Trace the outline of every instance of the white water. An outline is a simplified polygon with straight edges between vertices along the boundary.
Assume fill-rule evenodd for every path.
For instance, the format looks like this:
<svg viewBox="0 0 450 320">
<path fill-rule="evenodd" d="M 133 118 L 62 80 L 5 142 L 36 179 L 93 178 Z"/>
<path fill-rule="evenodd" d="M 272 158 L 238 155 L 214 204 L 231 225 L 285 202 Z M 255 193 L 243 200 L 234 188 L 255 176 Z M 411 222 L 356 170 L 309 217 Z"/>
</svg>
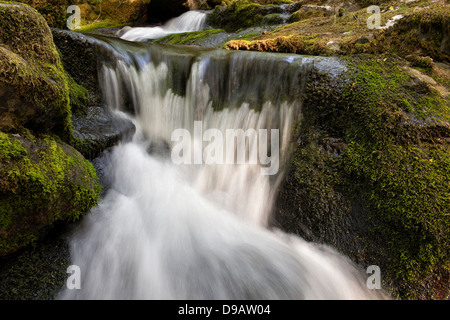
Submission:
<svg viewBox="0 0 450 320">
<path fill-rule="evenodd" d="M 106 100 L 111 109 L 122 114 L 123 106 L 120 98 L 124 91 L 128 91 L 137 113 L 133 118 L 138 130 L 133 141 L 119 145 L 105 158 L 107 178 L 111 186 L 99 206 L 84 218 L 82 225 L 71 241 L 71 262 L 81 268 L 81 290 L 63 290 L 59 297 L 63 299 L 370 299 L 379 297 L 375 292 L 367 289 L 364 277 L 350 261 L 327 247 L 308 243 L 295 236 L 266 229 L 277 185 L 282 177 L 282 169 L 277 176 L 260 175 L 260 165 L 174 165 L 165 146 L 171 147 L 171 133 L 178 128 L 192 129 L 194 120 L 201 120 L 205 128 L 229 129 L 234 128 L 280 128 L 281 164 L 286 157 L 294 118 L 299 112 L 299 103 L 278 100 L 266 101 L 259 112 L 252 110 L 247 102 L 240 107 L 215 112 L 212 107 L 211 83 L 207 81 L 208 69 L 218 67 L 207 54 L 198 56 L 190 66 L 185 95 L 178 95 L 167 85 L 169 76 L 176 67 L 163 62 L 139 62 L 137 68 L 119 60 L 116 66 L 104 66 L 101 76 Z M 233 83 L 233 93 L 238 93 L 243 84 L 233 82 L 232 74 L 242 69 L 244 63 L 251 74 L 255 56 L 232 55 L 229 65 L 233 66 L 228 80 Z"/>
<path fill-rule="evenodd" d="M 132 41 L 142 41 L 158 39 L 167 35 L 186 32 L 199 31 L 204 29 L 207 13 L 202 11 L 191 10 L 176 18 L 171 19 L 162 26 L 150 27 L 137 27 L 129 30 L 121 36 L 122 39 Z"/>
</svg>

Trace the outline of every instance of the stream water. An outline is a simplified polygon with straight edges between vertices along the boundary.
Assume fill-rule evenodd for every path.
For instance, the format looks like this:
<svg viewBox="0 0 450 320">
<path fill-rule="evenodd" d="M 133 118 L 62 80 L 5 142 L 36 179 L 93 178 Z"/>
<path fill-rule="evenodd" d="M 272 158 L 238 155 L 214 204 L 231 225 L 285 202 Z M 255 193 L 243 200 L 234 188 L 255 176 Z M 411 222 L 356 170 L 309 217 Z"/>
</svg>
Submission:
<svg viewBox="0 0 450 320">
<path fill-rule="evenodd" d="M 205 11 L 191 10 L 193 11 L 188 11 L 179 17 L 169 20 L 163 26 L 145 27 L 138 27 L 132 28 L 120 36 L 122 39 L 132 41 L 141 41 L 158 39 L 167 35 L 178 33 L 197 31 L 203 30 L 205 28 L 206 18 L 208 13 Z"/>
<path fill-rule="evenodd" d="M 314 60 L 303 56 L 225 51 L 131 43 L 122 40 L 101 38 L 111 55 L 104 58 L 99 77 L 107 106 L 116 116 L 129 118 L 136 125 L 136 133 L 130 141 L 124 141 L 102 156 L 104 178 L 109 186 L 99 205 L 86 215 L 70 242 L 71 263 L 78 266 L 81 273 L 81 289 L 63 289 L 59 295 L 59 299 L 375 299 L 381 297 L 376 290 L 369 290 L 366 285 L 367 275 L 348 259 L 327 246 L 307 242 L 300 238 L 268 227 L 275 196 L 291 153 L 291 140 L 301 113 L 301 92 Z M 247 133 L 245 145 L 246 163 L 226 162 L 216 144 L 213 163 L 207 163 L 204 157 L 213 141 L 217 142 L 221 133 L 225 138 L 227 130 Z M 184 163 L 174 162 L 174 148 L 181 146 L 173 132 L 191 133 L 182 143 L 193 148 L 183 149 Z M 236 144 L 228 150 L 239 152 Z M 266 136 L 252 133 L 271 133 Z"/>
</svg>

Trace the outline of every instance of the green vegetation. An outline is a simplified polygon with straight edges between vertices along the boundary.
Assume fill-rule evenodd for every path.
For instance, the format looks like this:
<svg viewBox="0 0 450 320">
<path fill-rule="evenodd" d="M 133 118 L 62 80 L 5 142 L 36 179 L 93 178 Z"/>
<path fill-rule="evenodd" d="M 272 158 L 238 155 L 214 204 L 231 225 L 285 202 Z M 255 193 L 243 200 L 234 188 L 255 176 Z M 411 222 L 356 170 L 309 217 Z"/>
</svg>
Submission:
<svg viewBox="0 0 450 320">
<path fill-rule="evenodd" d="M 104 28 L 119 28 L 124 26 L 128 24 L 125 23 L 116 21 L 109 19 L 105 19 L 105 20 L 90 22 L 88 23 L 84 20 L 82 20 L 80 28 L 74 30 L 74 31 L 81 32 L 86 32 Z"/>
<path fill-rule="evenodd" d="M 30 128 L 38 131 L 53 132 L 68 140 L 71 136 L 71 114 L 67 81 L 58 52 L 54 46 L 51 32 L 44 19 L 33 8 L 23 5 L 12 5 L 4 6 L 0 5 L 0 38 L 2 42 L 0 49 L 0 76 L 3 83 L 14 88 L 23 101 L 33 107 L 34 111 L 18 112 L 12 111 L 11 117 L 15 118 L 14 126 L 18 127 L 26 125 Z"/>
<path fill-rule="evenodd" d="M 73 2 L 68 0 L 23 0 L 13 3 L 21 3 L 29 5 L 38 11 L 44 18 L 50 27 L 62 29 L 67 29 L 67 20 L 70 15 L 66 11 L 70 5 L 78 5 L 81 11 L 81 30 L 76 31 L 86 31 L 101 28 L 122 26 L 126 24 L 133 24 L 142 20 L 145 16 L 147 8 L 150 0 L 89 0 Z"/>
<path fill-rule="evenodd" d="M 393 27 L 385 29 L 368 29 L 367 24 L 368 19 L 373 13 L 367 13 L 366 6 L 358 10 L 347 11 L 340 16 L 318 9 L 314 10 L 301 8 L 291 16 L 291 21 L 296 21 L 271 31 L 263 33 L 248 42 L 233 40 L 226 44 L 226 48 L 240 50 L 272 51 L 277 52 L 277 43 L 294 42 L 299 45 L 289 46 L 293 53 L 302 53 L 320 55 L 341 55 L 361 53 L 371 53 L 375 54 L 392 53 L 405 57 L 413 53 L 419 56 L 432 58 L 438 61 L 449 61 L 448 34 L 450 19 L 450 7 L 430 1 L 423 1 L 407 3 L 400 6 L 393 6 L 391 2 L 381 1 L 381 26 L 385 26 L 389 19 L 400 14 L 405 17 L 396 21 Z M 310 52 L 302 50 L 303 44 L 309 38 L 325 43 L 334 42 L 337 48 L 328 50 L 321 50 Z M 241 27 L 241 23 L 233 22 L 237 27 Z M 253 21 L 245 25 L 252 25 Z M 245 19 L 245 14 L 240 18 Z"/>
<path fill-rule="evenodd" d="M 308 212 L 309 218 L 298 218 L 319 222 L 328 228 L 325 236 L 320 226 L 312 223 L 310 227 L 322 241 L 334 244 L 337 248 L 358 261 L 379 265 L 383 271 L 385 285 L 393 290 L 393 295 L 402 298 L 430 298 L 434 289 L 445 282 L 450 270 L 449 240 L 450 230 L 450 127 L 450 108 L 448 102 L 438 93 L 406 72 L 400 59 L 388 55 L 376 57 L 367 55 L 348 57 L 349 81 L 339 85 L 342 95 L 337 95 L 334 87 L 315 87 L 316 96 L 305 102 L 301 127 L 302 133 L 302 144 L 293 157 L 293 178 L 298 186 L 293 197 L 299 207 Z M 338 234 L 353 228 L 353 241 Z"/>
<path fill-rule="evenodd" d="M 418 9 L 412 6 L 400 8 L 392 11 L 397 14 L 398 10 L 403 9 L 401 13 L 404 17 L 396 22 L 394 26 L 386 30 L 378 31 L 374 34 L 373 40 L 362 43 L 356 39 L 349 39 L 343 46 L 344 53 L 372 53 L 377 54 L 385 52 L 393 53 L 403 57 L 405 57 L 413 53 L 419 56 L 426 57 L 430 57 L 438 61 L 450 62 L 448 40 L 448 31 L 450 28 L 450 7 L 441 4 L 429 2 L 425 2 L 423 8 Z"/>
<path fill-rule="evenodd" d="M 66 283 L 67 277 L 66 269 L 70 264 L 70 257 L 68 245 L 63 237 L 58 237 L 54 236 L 65 230 L 59 225 L 54 228 L 55 232 L 25 248 L 18 252 L 0 260 L 0 300 L 46 300 L 55 299 L 56 295 Z"/>
<path fill-rule="evenodd" d="M 69 0 L 22 0 L 17 2 L 26 4 L 33 7 L 35 9 L 42 15 L 49 26 L 62 29 L 65 28 L 68 15 L 66 12 L 68 6 L 72 4 Z"/>
<path fill-rule="evenodd" d="M 220 28 L 224 29 L 228 32 L 233 32 L 239 30 L 237 29 L 246 28 L 259 25 L 262 21 L 263 15 L 257 11 L 262 6 L 258 4 L 237 1 L 232 3 L 224 9 L 221 7 L 217 7 L 212 13 L 209 18 L 209 23 L 214 26 Z"/>
<path fill-rule="evenodd" d="M 293 36 L 279 37 L 273 39 L 261 40 L 233 40 L 226 43 L 224 47 L 228 49 L 241 50 L 258 51 L 269 52 L 290 53 L 312 55 L 332 55 L 334 51 L 326 45 L 326 42 L 318 36 Z"/>
<path fill-rule="evenodd" d="M 84 114 L 86 111 L 86 106 L 91 103 L 91 99 L 89 95 L 89 91 L 84 87 L 76 83 L 76 82 L 66 71 L 66 77 L 68 85 L 69 94 L 69 98 L 71 111 L 75 114 Z"/>
<path fill-rule="evenodd" d="M 277 7 L 273 7 L 273 5 L 278 5 L 284 3 L 292 3 L 292 1 L 258 1 L 236 0 L 229 3 L 226 7 L 222 6 L 216 7 L 209 17 L 208 19 L 208 23 L 216 28 L 220 28 L 225 30 L 228 32 L 233 32 L 240 29 L 262 25 L 263 23 L 274 24 L 278 23 L 280 21 L 273 15 L 281 13 L 280 9 L 277 12 Z M 272 10 L 266 10 L 270 8 Z"/>
<path fill-rule="evenodd" d="M 78 141 L 73 135 L 71 118 L 73 106 L 75 112 L 82 112 L 89 97 L 87 90 L 76 83 L 64 70 L 49 27 L 43 17 L 33 8 L 20 4 L 0 3 L 0 89 L 8 91 L 1 98 L 7 100 L 1 104 L 0 126 L 0 257 L 35 241 L 56 221 L 76 219 L 97 203 L 100 191 L 100 186 L 93 166 L 76 151 L 66 143 L 77 145 Z"/>
<path fill-rule="evenodd" d="M 199 31 L 183 33 L 175 34 L 166 36 L 161 38 L 154 41 L 156 43 L 172 44 L 183 45 L 189 45 L 195 42 L 208 37 L 211 35 L 225 31 L 220 29 L 211 29 L 209 30 Z"/>
<path fill-rule="evenodd" d="M 91 164 L 72 148 L 67 145 L 55 141 L 53 137 L 47 135 L 37 139 L 25 130 L 21 135 L 10 135 L 0 132 L 0 140 L 1 150 L 0 157 L 2 169 L 0 173 L 0 191 L 2 195 L 0 199 L 0 255 L 13 251 L 37 239 L 41 231 L 59 220 L 76 220 L 90 208 L 97 204 L 100 191 L 96 174 Z"/>
<path fill-rule="evenodd" d="M 341 164 L 345 177 L 348 182 L 345 186 L 352 194 L 361 196 L 369 206 L 374 220 L 373 236 L 380 236 L 387 240 L 390 253 L 385 253 L 389 263 L 389 272 L 391 276 L 402 281 L 409 290 L 414 289 L 423 280 L 444 269 L 448 271 L 450 267 L 449 243 L 450 227 L 450 144 L 443 139 L 449 135 L 450 106 L 438 93 L 411 85 L 411 76 L 403 71 L 397 63 L 372 59 L 357 66 L 358 73 L 345 97 L 347 122 L 341 116 L 345 140 L 349 142 L 342 155 Z"/>
</svg>

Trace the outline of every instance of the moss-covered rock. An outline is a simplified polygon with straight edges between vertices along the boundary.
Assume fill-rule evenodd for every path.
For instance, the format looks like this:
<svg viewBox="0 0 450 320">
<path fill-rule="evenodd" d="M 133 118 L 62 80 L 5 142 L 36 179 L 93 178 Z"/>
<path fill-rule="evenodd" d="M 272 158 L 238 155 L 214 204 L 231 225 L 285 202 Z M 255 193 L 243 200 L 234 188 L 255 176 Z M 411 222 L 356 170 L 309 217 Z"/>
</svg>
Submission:
<svg viewBox="0 0 450 320">
<path fill-rule="evenodd" d="M 299 234 L 307 239 L 331 244 L 362 265 L 380 265 L 384 287 L 400 298 L 445 298 L 450 292 L 448 281 L 450 259 L 448 243 L 450 232 L 450 165 L 450 111 L 448 101 L 428 85 L 405 69 L 406 62 L 393 56 L 355 56 L 348 59 L 348 75 L 339 79 L 318 74 L 307 81 L 298 148 L 292 159 L 292 169 L 280 193 L 277 210 L 278 221 L 288 230 Z"/>
<path fill-rule="evenodd" d="M 234 42 L 227 46 L 228 49 L 237 49 L 267 51 L 276 51 L 272 45 L 275 39 L 313 39 L 317 39 L 329 46 L 332 50 L 324 50 L 313 54 L 330 54 L 339 55 L 363 53 L 381 54 L 386 53 L 394 53 L 403 57 L 413 54 L 423 57 L 429 57 L 437 61 L 449 63 L 449 40 L 450 6 L 428 0 L 422 0 L 408 3 L 392 1 L 388 3 L 380 0 L 380 28 L 368 28 L 368 21 L 374 13 L 367 12 L 367 8 L 360 8 L 349 10 L 336 10 L 336 7 L 310 5 L 303 2 L 296 2 L 302 7 L 297 11 L 291 14 L 289 24 L 268 32 L 262 33 L 254 38 L 254 43 L 244 43 Z M 212 14 L 211 19 L 217 19 L 223 16 L 230 10 L 219 6 Z M 292 53 L 302 53 L 297 46 L 292 46 Z M 390 19 L 394 26 L 387 26 Z M 394 17 L 400 18 L 392 22 Z M 238 23 L 234 22 L 236 26 L 241 27 Z M 257 21 L 260 25 L 263 20 Z M 224 22 L 219 19 L 219 24 Z"/>
<path fill-rule="evenodd" d="M 43 237 L 35 243 L 14 253 L 4 257 L 0 257 L 0 300 L 47 300 L 54 299 L 57 294 L 66 284 L 68 274 L 65 272 L 71 263 L 68 241 L 71 232 L 72 223 L 62 223 L 57 225 Z M 72 225 L 76 225 L 75 221 Z"/>
<path fill-rule="evenodd" d="M 391 28 L 386 30 L 382 37 L 379 38 L 379 44 L 375 44 L 374 48 L 383 44 L 387 51 L 394 52 L 404 57 L 413 52 L 417 55 L 422 56 L 428 56 L 439 61 L 450 62 L 450 6 L 434 4 L 433 6 L 413 11 L 400 20 Z"/>
<path fill-rule="evenodd" d="M 258 25 L 262 22 L 263 17 L 258 11 L 260 5 L 251 3 L 249 4 L 242 4 L 235 2 L 228 6 L 217 6 L 214 10 L 208 17 L 208 24 L 216 28 L 220 28 L 224 29 L 229 32 L 235 31 L 241 28 L 246 28 Z"/>
<path fill-rule="evenodd" d="M 198 45 L 204 39 L 206 39 L 213 35 L 225 32 L 221 29 L 210 29 L 208 30 L 191 32 L 174 34 L 163 37 L 154 41 L 155 43 L 181 45 L 194 45 L 192 44 Z"/>
<path fill-rule="evenodd" d="M 219 28 L 224 29 L 228 32 L 233 32 L 237 30 L 261 25 L 265 23 L 274 24 L 275 17 L 269 15 L 285 13 L 287 9 L 281 7 L 278 5 L 285 3 L 291 3 L 291 1 L 258 1 L 236 0 L 225 6 L 216 6 L 213 12 L 208 17 L 208 24 L 215 28 Z M 279 16 L 278 17 L 277 21 L 280 21 Z"/>
<path fill-rule="evenodd" d="M 89 209 L 97 204 L 100 190 L 96 174 L 91 164 L 73 148 L 48 136 L 37 138 L 25 131 L 22 135 L 0 133 L 0 238 L 0 255 L 8 254 L 26 245 L 35 240 L 56 221 L 63 220 L 76 220 Z"/>
<path fill-rule="evenodd" d="M 80 9 L 81 23 L 81 28 L 76 31 L 87 31 L 100 28 L 115 27 L 145 23 L 148 18 L 149 7 L 150 0 L 105 0 L 101 1 L 95 0 L 89 0 L 85 1 L 80 1 L 78 5 Z"/>
<path fill-rule="evenodd" d="M 18 128 L 25 127 L 42 132 L 53 132 L 65 138 L 70 140 L 71 131 L 69 95 L 67 79 L 57 50 L 54 44 L 50 29 L 41 15 L 34 9 L 25 5 L 21 5 L 0 3 L 0 83 L 3 93 L 0 105 L 0 131 L 13 131 Z"/>
<path fill-rule="evenodd" d="M 49 26 L 57 28 L 66 28 L 66 22 L 69 16 L 66 11 L 68 6 L 72 4 L 70 0 L 22 0 L 18 2 L 27 4 L 37 10 L 44 18 Z"/>
<path fill-rule="evenodd" d="M 106 58 L 110 53 L 103 43 L 81 33 L 67 30 L 52 29 L 54 41 L 61 54 L 63 65 L 68 75 L 69 95 L 73 112 L 72 117 L 73 137 L 71 144 L 87 158 L 91 159 L 97 156 L 106 149 L 112 146 L 127 135 L 134 133 L 135 127 L 130 120 L 114 117 L 104 103 L 101 89 L 99 85 L 98 72 L 99 68 L 98 57 Z"/>
<path fill-rule="evenodd" d="M 34 241 L 53 225 L 56 221 L 76 219 L 98 202 L 100 185 L 93 167 L 76 149 L 61 141 L 76 144 L 78 140 L 73 134 L 71 118 L 72 114 L 71 107 L 76 107 L 78 112 L 82 112 L 87 98 L 87 91 L 74 81 L 63 68 L 59 53 L 54 44 L 52 34 L 45 20 L 35 9 L 23 4 L 0 3 L 0 157 L 0 256 L 10 253 Z"/>
<path fill-rule="evenodd" d="M 224 45 L 226 49 L 238 50 L 257 51 L 269 52 L 290 53 L 312 55 L 331 55 L 333 51 L 322 38 L 314 36 L 299 36 L 294 35 L 285 37 L 283 36 L 265 40 L 231 40 Z"/>
<path fill-rule="evenodd" d="M 74 2 L 67 0 L 22 0 L 18 2 L 27 4 L 33 7 L 43 16 L 50 27 L 62 29 L 67 29 L 67 21 L 71 13 L 67 13 L 68 6 L 77 5 L 80 9 L 81 26 L 85 29 L 92 28 L 118 26 L 129 24 L 142 23 L 146 21 L 147 17 L 147 6 L 151 0 L 83 0 Z"/>
<path fill-rule="evenodd" d="M 52 29 L 53 40 L 58 50 L 61 54 L 61 58 L 63 67 L 76 83 L 88 89 L 95 100 L 99 100 L 98 59 L 97 52 L 94 40 L 86 37 L 83 34 L 66 30 Z"/>
<path fill-rule="evenodd" d="M 299 21 L 316 17 L 325 17 L 329 16 L 334 15 L 334 11 L 332 7 L 328 6 L 306 5 L 304 5 L 298 10 L 292 14 L 289 20 L 291 22 L 295 22 Z"/>
</svg>

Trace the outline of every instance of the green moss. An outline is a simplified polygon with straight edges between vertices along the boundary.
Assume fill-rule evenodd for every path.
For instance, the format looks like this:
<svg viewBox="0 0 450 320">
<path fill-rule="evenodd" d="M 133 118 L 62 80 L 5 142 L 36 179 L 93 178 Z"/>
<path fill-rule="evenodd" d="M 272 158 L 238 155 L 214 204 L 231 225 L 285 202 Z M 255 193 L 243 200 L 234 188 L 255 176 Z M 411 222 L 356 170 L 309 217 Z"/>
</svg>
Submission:
<svg viewBox="0 0 450 320">
<path fill-rule="evenodd" d="M 15 114 L 18 126 L 27 126 L 37 131 L 54 132 L 68 140 L 72 134 L 71 121 L 71 113 L 69 101 L 69 94 L 67 81 L 58 52 L 53 42 L 51 31 L 43 18 L 32 8 L 25 5 L 0 5 L 0 37 L 1 41 L 0 50 L 0 78 L 3 83 L 16 89 L 22 101 L 32 105 L 35 110 L 31 118 L 23 114 Z"/>
<path fill-rule="evenodd" d="M 84 32 L 93 31 L 97 29 L 106 28 L 119 28 L 124 26 L 128 24 L 127 23 L 115 21 L 110 19 L 107 19 L 103 20 L 90 23 L 86 23 L 83 19 L 80 28 L 73 30 L 79 32 Z"/>
<path fill-rule="evenodd" d="M 7 161 L 23 157 L 26 153 L 26 151 L 24 147 L 16 140 L 10 140 L 7 134 L 0 132 L 0 161 Z"/>
<path fill-rule="evenodd" d="M 49 26 L 60 29 L 66 29 L 69 15 L 66 11 L 69 6 L 74 5 L 78 5 L 81 11 L 82 24 L 85 24 L 82 31 L 92 30 L 97 28 L 110 27 L 134 23 L 145 16 L 149 0 L 136 0 L 132 1 L 114 0 L 92 0 L 72 2 L 67 0 L 22 0 L 21 2 L 26 4 L 37 10 L 44 18 Z"/>
<path fill-rule="evenodd" d="M 72 148 L 62 143 L 58 143 L 49 136 L 29 140 L 19 136 L 16 137 L 2 133 L 0 137 L 0 144 L 8 147 L 2 153 L 2 169 L 0 173 L 0 255 L 4 254 L 23 246 L 37 239 L 42 228 L 47 228 L 59 220 L 75 220 L 97 203 L 100 191 L 97 177 L 93 166 Z"/>
<path fill-rule="evenodd" d="M 396 298 L 445 298 L 450 261 L 449 243 L 450 229 L 450 111 L 448 102 L 435 91 L 406 71 L 404 60 L 390 56 L 359 55 L 346 58 L 348 70 L 339 80 L 320 74 L 313 74 L 306 84 L 306 99 L 303 104 L 298 148 L 292 159 L 292 171 L 282 195 L 283 214 L 280 218 L 291 232 L 296 232 L 306 239 L 330 244 L 360 264 L 381 266 L 383 287 Z"/>
<path fill-rule="evenodd" d="M 450 7 L 441 4 L 425 1 L 422 8 L 418 9 L 418 3 L 412 3 L 407 5 L 406 12 L 402 12 L 403 18 L 399 20 L 389 29 L 376 32 L 374 40 L 368 43 L 362 44 L 358 43 L 358 39 L 351 39 L 342 45 L 346 53 L 381 53 L 385 52 L 394 53 L 403 57 L 410 55 L 413 53 L 427 58 L 421 58 L 418 62 L 420 66 L 429 68 L 429 58 L 439 61 L 447 62 L 450 61 L 448 45 L 448 31 L 450 27 Z"/>
<path fill-rule="evenodd" d="M 87 106 L 92 102 L 89 95 L 89 91 L 84 87 L 75 82 L 75 81 L 67 72 L 66 74 L 68 85 L 70 104 L 71 111 L 75 114 L 86 114 Z"/>
<path fill-rule="evenodd" d="M 344 98 L 346 119 L 342 116 L 338 117 L 342 126 L 337 130 L 342 132 L 348 144 L 341 156 L 340 165 L 343 174 L 341 187 L 347 190 L 349 194 L 356 195 L 369 208 L 373 225 L 371 232 L 372 237 L 381 237 L 386 243 L 387 251 L 380 254 L 377 258 L 387 269 L 384 273 L 395 280 L 401 294 L 416 298 L 415 287 L 424 283 L 425 279 L 450 267 L 450 258 L 448 245 L 450 232 L 450 147 L 448 143 L 439 142 L 439 135 L 449 135 L 450 129 L 433 129 L 435 124 L 442 125 L 450 119 L 448 104 L 437 93 L 426 90 L 421 92 L 410 88 L 411 78 L 396 62 L 380 59 L 371 59 L 352 66 L 357 73 L 348 89 Z M 419 120 L 423 124 L 414 124 L 412 119 Z"/>
<path fill-rule="evenodd" d="M 260 25 L 263 19 L 263 16 L 260 11 L 261 5 L 246 1 L 235 1 L 225 8 L 221 7 L 216 7 L 213 12 L 209 15 L 208 19 L 208 23 L 216 28 L 220 28 L 224 29 L 228 32 L 233 32 L 243 28 L 246 28 Z"/>
<path fill-rule="evenodd" d="M 271 52 L 290 53 L 312 55 L 325 55 L 323 56 L 331 55 L 333 52 L 320 37 L 314 36 L 302 36 L 292 35 L 292 36 L 272 38 L 273 39 L 257 40 L 231 40 L 225 44 L 225 49 Z"/>
<path fill-rule="evenodd" d="M 68 245 L 64 240 L 65 234 L 59 235 L 64 229 L 59 228 L 54 232 L 43 239 L 15 254 L 11 254 L 6 258 L 0 260 L 0 300 L 51 300 L 55 299 L 59 291 L 65 286 L 67 278 L 66 270 L 70 263 L 70 255 Z"/>
<path fill-rule="evenodd" d="M 342 55 L 368 53 L 375 54 L 392 53 L 406 58 L 413 53 L 425 57 L 429 57 L 436 61 L 449 62 L 448 34 L 450 19 L 450 7 L 428 0 L 406 3 L 401 7 L 397 7 L 398 3 L 391 1 L 379 1 L 381 12 L 381 26 L 385 26 L 388 20 L 399 14 L 405 17 L 396 21 L 393 27 L 385 29 L 371 29 L 367 28 L 367 22 L 372 13 L 367 13 L 367 6 L 359 9 L 345 12 L 342 16 L 335 17 L 333 13 L 317 10 L 313 11 L 301 9 L 291 15 L 289 24 L 261 34 L 253 39 L 259 43 L 276 39 L 301 37 L 299 38 L 314 37 L 326 44 L 331 41 L 335 42 L 336 50 L 324 50 L 315 54 L 326 55 L 330 54 L 337 55 Z M 226 10 L 217 7 L 212 16 L 219 26 L 234 17 Z M 421 66 L 429 68 L 427 61 L 421 61 Z M 247 46 L 228 47 L 232 49 L 241 49 Z M 297 47 L 291 47 L 294 54 Z M 271 45 L 267 47 L 275 52 Z M 233 22 L 237 27 L 239 23 Z"/>
<path fill-rule="evenodd" d="M 431 71 L 432 67 L 432 59 L 429 57 L 417 57 L 413 63 L 413 66 L 421 68 L 429 72 Z"/>
<path fill-rule="evenodd" d="M 208 30 L 182 33 L 176 34 L 166 36 L 161 38 L 154 41 L 155 43 L 176 44 L 190 45 L 202 39 L 204 39 L 214 34 L 224 32 L 224 30 L 220 29 L 212 29 Z"/>
</svg>

